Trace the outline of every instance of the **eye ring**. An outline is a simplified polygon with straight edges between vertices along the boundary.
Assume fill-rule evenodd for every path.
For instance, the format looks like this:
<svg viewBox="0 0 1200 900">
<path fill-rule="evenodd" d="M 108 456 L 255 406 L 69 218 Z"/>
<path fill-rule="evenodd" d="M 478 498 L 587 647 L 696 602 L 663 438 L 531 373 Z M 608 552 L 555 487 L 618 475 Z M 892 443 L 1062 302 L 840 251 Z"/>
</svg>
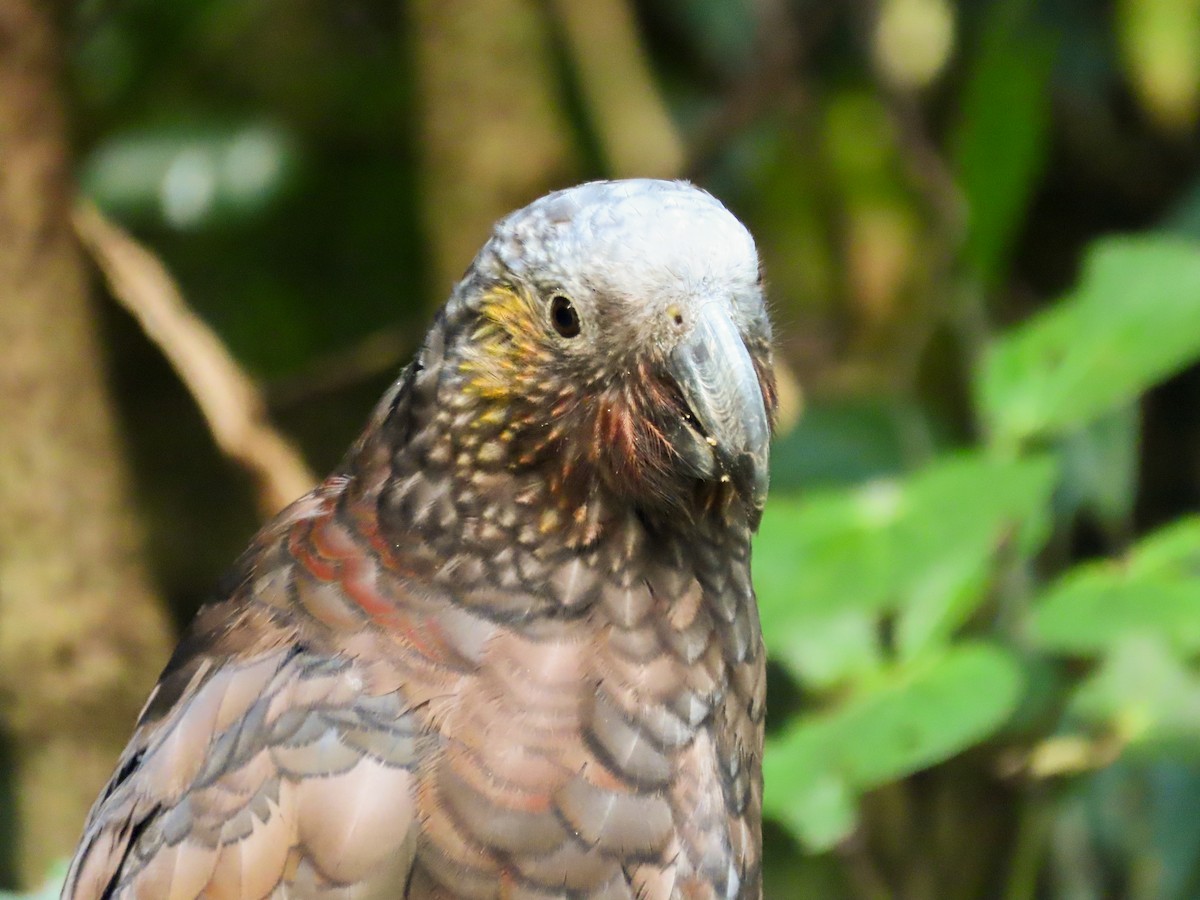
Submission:
<svg viewBox="0 0 1200 900">
<path fill-rule="evenodd" d="M 551 321 L 557 333 L 563 337 L 572 338 L 580 334 L 581 328 L 579 316 L 570 300 L 566 297 L 560 294 L 554 296 L 551 301 L 550 312 Z"/>
</svg>

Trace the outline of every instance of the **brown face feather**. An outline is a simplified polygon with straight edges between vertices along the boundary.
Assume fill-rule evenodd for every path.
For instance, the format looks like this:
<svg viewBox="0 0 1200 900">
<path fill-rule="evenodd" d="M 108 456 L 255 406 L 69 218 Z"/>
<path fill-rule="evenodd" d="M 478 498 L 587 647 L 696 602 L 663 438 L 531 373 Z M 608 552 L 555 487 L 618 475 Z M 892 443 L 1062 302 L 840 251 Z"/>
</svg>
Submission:
<svg viewBox="0 0 1200 900">
<path fill-rule="evenodd" d="M 649 366 L 641 365 L 630 380 L 610 389 L 596 405 L 593 414 L 597 424 L 594 450 L 599 475 L 616 495 L 629 498 L 646 505 L 657 505 L 669 497 L 674 466 L 678 455 L 665 434 L 666 423 L 681 416 L 679 404 L 670 388 L 649 372 Z"/>
<path fill-rule="evenodd" d="M 684 462 L 670 436 L 685 428 L 700 429 L 678 387 L 666 373 L 661 351 L 654 341 L 631 339 L 621 355 L 614 358 L 608 345 L 585 345 L 586 335 L 569 347 L 549 329 L 546 300 L 530 290 L 506 286 L 483 291 L 474 324 L 464 329 L 470 338 L 462 343 L 453 377 L 462 433 L 446 436 L 455 445 L 454 456 L 464 470 L 484 463 L 513 471 L 537 470 L 550 488 L 550 496 L 567 514 L 560 517 L 563 527 L 572 527 L 587 504 L 603 503 L 606 496 L 618 502 L 630 502 L 650 512 L 682 513 L 686 518 L 724 504 L 715 501 L 729 493 L 719 485 L 699 485 L 696 474 Z M 772 418 L 777 401 L 767 343 L 750 348 L 765 407 Z"/>
</svg>

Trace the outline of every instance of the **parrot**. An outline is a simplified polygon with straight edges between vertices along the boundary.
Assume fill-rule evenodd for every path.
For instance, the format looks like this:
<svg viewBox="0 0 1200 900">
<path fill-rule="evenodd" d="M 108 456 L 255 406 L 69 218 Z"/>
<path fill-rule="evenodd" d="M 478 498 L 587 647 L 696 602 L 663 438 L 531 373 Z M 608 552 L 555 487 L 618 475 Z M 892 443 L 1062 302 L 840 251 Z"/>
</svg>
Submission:
<svg viewBox="0 0 1200 900">
<path fill-rule="evenodd" d="M 751 575 L 751 542 L 764 508 L 777 397 L 762 267 L 753 237 L 718 199 L 685 181 L 631 179 L 585 183 L 548 194 L 500 220 L 334 473 L 264 526 L 182 635 L 86 823 L 63 888 L 63 900 L 319 898 L 745 900 L 761 897 L 765 651 Z"/>
</svg>

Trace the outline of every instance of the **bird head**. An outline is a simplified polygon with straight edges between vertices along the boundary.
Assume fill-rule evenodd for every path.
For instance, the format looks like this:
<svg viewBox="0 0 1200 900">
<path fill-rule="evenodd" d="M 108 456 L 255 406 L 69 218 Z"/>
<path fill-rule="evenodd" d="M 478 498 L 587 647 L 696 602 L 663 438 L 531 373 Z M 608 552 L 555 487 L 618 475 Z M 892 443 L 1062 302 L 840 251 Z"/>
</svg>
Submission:
<svg viewBox="0 0 1200 900">
<path fill-rule="evenodd" d="M 696 501 L 711 503 L 714 497 L 740 497 L 756 522 L 767 492 L 768 445 L 776 400 L 771 364 L 770 331 L 757 252 L 748 230 L 711 195 L 684 182 L 632 180 L 590 183 L 551 194 L 501 220 L 447 305 L 449 378 L 441 394 L 459 437 L 456 453 L 467 465 L 541 470 L 555 491 L 568 495 L 602 491 L 649 509 L 689 511 Z"/>
</svg>

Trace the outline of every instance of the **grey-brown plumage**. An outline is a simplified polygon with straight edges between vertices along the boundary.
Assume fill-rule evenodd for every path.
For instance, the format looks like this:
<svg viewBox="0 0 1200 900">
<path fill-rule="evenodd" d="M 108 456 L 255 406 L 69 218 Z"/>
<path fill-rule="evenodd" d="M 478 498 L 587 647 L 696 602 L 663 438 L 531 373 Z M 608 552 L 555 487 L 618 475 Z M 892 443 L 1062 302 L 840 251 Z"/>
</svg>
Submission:
<svg viewBox="0 0 1200 900">
<path fill-rule="evenodd" d="M 754 245 L 743 227 L 712 197 L 684 183 L 633 181 L 590 184 L 553 194 L 504 219 L 438 316 L 417 357 L 382 402 L 338 471 L 267 526 L 237 565 L 223 598 L 201 611 L 168 664 L 113 778 L 91 813 L 64 892 L 68 898 L 759 898 L 764 655 L 750 575 L 750 541 L 766 490 L 766 447 L 774 398 L 767 323 Z"/>
</svg>

